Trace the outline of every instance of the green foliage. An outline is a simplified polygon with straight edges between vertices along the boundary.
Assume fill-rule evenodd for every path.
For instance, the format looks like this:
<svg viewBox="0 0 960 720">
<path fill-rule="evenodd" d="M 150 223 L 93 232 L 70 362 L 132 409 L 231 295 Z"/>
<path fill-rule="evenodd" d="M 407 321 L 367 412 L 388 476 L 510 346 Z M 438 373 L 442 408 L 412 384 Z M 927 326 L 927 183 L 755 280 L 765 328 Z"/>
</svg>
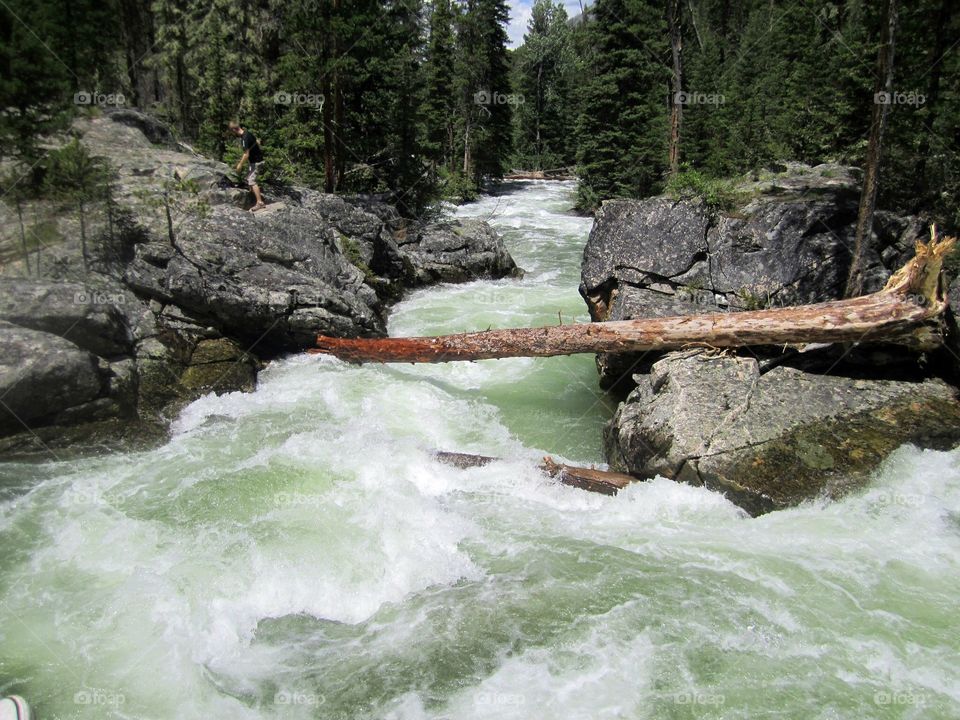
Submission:
<svg viewBox="0 0 960 720">
<path fill-rule="evenodd" d="M 427 213 L 439 197 L 469 198 L 512 165 L 535 169 L 578 165 L 580 206 L 587 210 L 612 197 L 642 197 L 663 190 L 701 195 L 717 211 L 730 200 L 715 179 L 755 171 L 774 161 L 862 163 L 870 117 L 882 4 L 856 0 L 691 0 L 680 2 L 684 99 L 679 147 L 682 162 L 702 175 L 667 179 L 672 60 L 664 4 L 650 0 L 595 0 L 582 23 L 571 27 L 559 0 L 535 0 L 523 45 L 507 51 L 507 0 L 151 0 L 145 4 L 127 0 L 6 0 L 0 7 L 0 160 L 36 163 L 47 138 L 66 128 L 77 109 L 98 112 L 97 106 L 75 105 L 76 92 L 120 93 L 170 122 L 184 139 L 211 156 L 236 161 L 236 141 L 224 134 L 226 122 L 235 117 L 261 137 L 265 152 L 264 182 L 301 184 L 336 191 L 383 192 L 392 195 L 405 216 Z M 892 106 L 882 154 L 880 207 L 929 215 L 950 232 L 960 228 L 960 160 L 955 145 L 960 133 L 960 54 L 951 49 L 960 35 L 960 6 L 954 0 L 918 0 L 901 6 L 896 53 L 896 91 L 923 97 L 923 102 Z"/>
<path fill-rule="evenodd" d="M 87 216 L 91 204 L 108 203 L 112 202 L 114 172 L 104 158 L 92 156 L 84 145 L 75 139 L 64 147 L 51 151 L 47 157 L 44 181 L 44 189 L 48 196 L 62 201 L 76 209 L 79 221 L 81 240 L 81 252 L 85 270 L 89 270 L 92 256 L 88 243 Z"/>
<path fill-rule="evenodd" d="M 106 200 L 111 196 L 114 173 L 106 159 L 91 155 L 85 145 L 75 139 L 63 147 L 50 151 L 46 161 L 44 188 L 48 196 L 72 203 L 81 204 Z"/>
<path fill-rule="evenodd" d="M 478 190 L 473 178 L 469 178 L 458 172 L 450 172 L 443 170 L 440 175 L 440 193 L 442 198 L 449 201 L 457 203 L 470 202 L 476 200 L 478 196 Z"/>
<path fill-rule="evenodd" d="M 666 34 L 662 9 L 655 4 L 641 0 L 598 0 L 593 7 L 593 18 L 587 29 L 588 43 L 591 48 L 578 128 L 578 164 L 581 183 L 579 205 L 586 210 L 596 206 L 596 200 L 614 197 L 642 197 L 658 191 L 667 161 L 667 113 L 664 93 L 669 77 L 667 69 L 656 53 L 656 48 L 662 48 Z"/>
<path fill-rule="evenodd" d="M 513 55 L 513 80 L 514 96 L 524 101 L 515 104 L 514 117 L 515 152 L 513 162 L 516 167 L 539 170 L 571 166 L 575 163 L 575 126 L 576 116 L 575 83 L 577 62 L 566 12 L 561 4 L 552 0 L 537 0 L 534 4 L 524 43 Z"/>
<path fill-rule="evenodd" d="M 732 211 L 743 197 L 735 191 L 732 183 L 726 180 L 709 177 L 698 171 L 685 166 L 681 171 L 669 179 L 666 185 L 665 191 L 672 196 L 679 199 L 688 198 L 698 198 L 703 200 L 712 213 Z"/>
</svg>

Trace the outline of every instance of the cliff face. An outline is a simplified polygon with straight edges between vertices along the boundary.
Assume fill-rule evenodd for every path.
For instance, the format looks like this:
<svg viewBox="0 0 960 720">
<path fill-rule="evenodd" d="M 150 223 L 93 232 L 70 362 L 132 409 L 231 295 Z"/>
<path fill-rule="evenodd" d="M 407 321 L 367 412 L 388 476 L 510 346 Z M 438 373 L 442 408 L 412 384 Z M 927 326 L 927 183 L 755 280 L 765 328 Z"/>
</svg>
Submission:
<svg viewBox="0 0 960 720">
<path fill-rule="evenodd" d="M 388 204 L 374 198 L 345 198 L 301 188 L 264 188 L 270 207 L 252 215 L 247 190 L 233 187 L 230 168 L 179 147 L 161 123 L 134 110 L 78 121 L 74 129 L 93 155 L 105 157 L 117 172 L 114 194 L 118 204 L 109 217 L 90 217 L 86 229 L 90 244 L 98 248 L 109 234 L 112 253 L 95 252 L 89 272 L 82 267 L 78 227 L 72 215 L 49 207 L 63 241 L 43 248 L 39 276 L 9 269 L 0 278 L 0 395 L 0 451 L 31 451 L 78 440 L 113 440 L 141 430 L 136 420 L 160 428 L 171 412 L 208 391 L 252 390 L 262 360 L 309 347 L 318 333 L 343 337 L 384 335 L 386 306 L 410 287 L 439 282 L 503 276 L 519 272 L 496 233 L 484 223 L 452 221 L 425 225 L 406 221 Z"/>
<path fill-rule="evenodd" d="M 939 448 L 952 447 L 960 438 L 960 406 L 954 386 L 934 376 L 934 359 L 881 348 L 809 348 L 802 353 L 782 348 L 759 348 L 720 355 L 697 349 L 681 353 L 597 357 L 602 386 L 629 393 L 605 432 L 605 451 L 612 468 L 645 477 L 659 475 L 717 488 L 754 515 L 824 495 L 838 495 L 862 485 L 887 454 L 904 442 Z M 743 310 L 769 306 L 805 304 L 840 298 L 847 278 L 859 192 L 852 171 L 840 167 L 794 168 L 759 181 L 744 181 L 736 189 L 741 202 L 726 211 L 711 210 L 702 200 L 663 197 L 606 202 L 599 213 L 584 252 L 581 292 L 595 321 Z M 920 220 L 879 213 L 869 261 L 868 290 L 880 289 L 892 270 L 909 260 L 916 240 L 928 233 Z"/>
</svg>

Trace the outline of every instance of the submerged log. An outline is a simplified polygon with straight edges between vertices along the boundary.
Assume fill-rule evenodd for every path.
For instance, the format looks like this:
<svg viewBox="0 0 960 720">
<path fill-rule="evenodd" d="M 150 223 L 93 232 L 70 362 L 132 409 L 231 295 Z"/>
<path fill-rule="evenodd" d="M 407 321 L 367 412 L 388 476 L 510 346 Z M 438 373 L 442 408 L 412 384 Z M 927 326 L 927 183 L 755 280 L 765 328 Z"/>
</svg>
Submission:
<svg viewBox="0 0 960 720">
<path fill-rule="evenodd" d="M 947 306 L 941 271 L 944 258 L 954 247 L 954 238 L 936 241 L 934 228 L 930 244 L 917 243 L 916 257 L 892 276 L 883 290 L 866 296 L 817 304 L 741 312 L 666 317 L 544 327 L 496 330 L 431 337 L 367 339 L 348 339 L 319 336 L 312 352 L 329 354 L 351 362 L 442 362 L 517 357 L 544 357 L 582 353 L 627 353 L 674 350 L 695 347 L 723 348 L 765 345 L 804 345 L 814 343 L 850 343 L 883 341 L 929 351 L 942 345 L 944 328 L 942 315 Z"/>
<path fill-rule="evenodd" d="M 574 466 L 558 463 L 548 456 L 544 458 L 539 467 L 546 474 L 564 484 L 590 491 L 615 496 L 617 492 L 638 479 L 628 474 Z M 499 460 L 495 457 L 462 453 L 439 451 L 433 455 L 440 461 L 461 469 L 484 466 Z"/>
</svg>

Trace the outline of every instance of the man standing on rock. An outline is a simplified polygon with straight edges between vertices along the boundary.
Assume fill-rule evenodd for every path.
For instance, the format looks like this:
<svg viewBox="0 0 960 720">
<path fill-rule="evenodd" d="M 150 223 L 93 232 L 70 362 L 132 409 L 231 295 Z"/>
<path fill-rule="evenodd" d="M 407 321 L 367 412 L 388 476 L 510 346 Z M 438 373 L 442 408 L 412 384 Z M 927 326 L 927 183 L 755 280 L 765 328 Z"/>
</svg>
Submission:
<svg viewBox="0 0 960 720">
<path fill-rule="evenodd" d="M 229 130 L 241 139 L 241 146 L 244 152 L 236 167 L 237 173 L 241 172 L 244 162 L 249 162 L 249 170 L 246 178 L 246 182 L 255 195 L 256 204 L 251 208 L 251 212 L 255 212 L 265 207 L 258 182 L 258 171 L 263 159 L 263 154 L 258 140 L 254 134 L 240 126 L 237 121 L 230 121 Z"/>
</svg>

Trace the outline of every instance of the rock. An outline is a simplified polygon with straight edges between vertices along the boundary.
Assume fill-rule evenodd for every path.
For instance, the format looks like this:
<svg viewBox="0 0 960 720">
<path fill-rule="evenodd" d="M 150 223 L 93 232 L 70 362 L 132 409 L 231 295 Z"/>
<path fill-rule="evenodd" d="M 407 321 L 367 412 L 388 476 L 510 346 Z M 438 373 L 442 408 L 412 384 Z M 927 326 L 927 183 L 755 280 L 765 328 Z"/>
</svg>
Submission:
<svg viewBox="0 0 960 720">
<path fill-rule="evenodd" d="M 62 336 L 79 347 L 104 357 L 130 354 L 134 340 L 131 322 L 123 311 L 124 305 L 136 302 L 121 285 L 99 283 L 95 285 L 70 282 L 52 282 L 41 279 L 0 278 L 0 319 L 16 325 Z"/>
<path fill-rule="evenodd" d="M 859 194 L 855 171 L 837 166 L 808 167 L 789 162 L 780 173 L 741 182 L 733 191 L 740 201 L 736 210 L 724 213 L 708 207 L 703 200 L 656 197 L 643 200 L 614 200 L 605 202 L 598 213 L 584 252 L 580 290 L 594 320 L 621 320 L 659 315 L 742 310 L 820 302 L 843 296 L 854 236 Z M 878 212 L 874 241 L 868 254 L 867 291 L 880 289 L 892 270 L 901 266 L 911 255 L 915 240 L 923 235 L 919 220 Z M 636 369 L 646 370 L 658 355 L 612 358 L 600 356 L 601 386 L 608 387 L 629 378 Z"/>
<path fill-rule="evenodd" d="M 79 260 L 78 225 L 70 214 L 48 208 L 62 241 L 44 247 L 43 270 L 48 278 L 0 278 L 0 332 L 9 339 L 0 355 L 0 394 L 9 389 L 13 410 L 31 423 L 29 433 L 11 416 L 0 424 L 0 452 L 45 449 L 97 437 L 97 442 L 131 434 L 139 424 L 156 438 L 156 427 L 185 404 L 206 393 L 254 389 L 261 360 L 312 346 L 316 335 L 364 336 L 385 334 L 385 302 L 398 299 L 405 288 L 432 282 L 498 277 L 516 270 L 497 233 L 480 221 L 416 228 L 378 196 L 340 197 L 302 188 L 266 188 L 270 207 L 253 215 L 242 210 L 253 202 L 247 189 L 235 187 L 233 169 L 178 143 L 166 125 L 135 109 L 126 108 L 76 119 L 72 128 L 94 156 L 105 157 L 115 172 L 116 210 L 108 227 L 105 214 L 92 207 L 87 217 L 87 237 L 95 250 L 109 227 L 112 252 L 95 256 L 90 273 Z M 31 403 L 30 392 L 48 399 Z"/>
<path fill-rule="evenodd" d="M 60 415 L 74 411 L 74 419 L 93 416 L 97 413 L 88 405 L 103 395 L 103 383 L 96 356 L 64 339 L 48 333 L 0 322 L 0 434 L 4 435 L 31 431 L 35 425 L 55 423 Z"/>
<path fill-rule="evenodd" d="M 464 282 L 485 278 L 500 278 L 522 274 L 505 248 L 502 239 L 486 222 L 475 220 L 456 220 L 448 222 L 423 225 L 396 242 L 400 249 L 413 268 L 417 284 L 428 284 L 438 282 Z"/>
<path fill-rule="evenodd" d="M 138 130 L 151 143 L 175 149 L 178 147 L 174 134 L 169 127 L 157 119 L 133 108 L 105 106 L 105 117 L 112 121 Z"/>
<path fill-rule="evenodd" d="M 345 255 L 337 229 L 318 212 L 307 207 L 290 207 L 263 217 L 225 207 L 212 208 L 209 218 L 186 220 L 177 233 L 175 252 L 162 251 L 153 244 L 138 246 L 136 256 L 127 269 L 125 282 L 139 294 L 183 309 L 196 318 L 268 356 L 310 347 L 317 333 L 341 335 L 373 335 L 385 332 L 380 304 L 375 292 L 365 284 L 365 275 Z M 307 327 L 302 320 L 306 309 L 317 324 Z"/>
<path fill-rule="evenodd" d="M 762 374 L 756 358 L 708 356 L 679 352 L 654 363 L 651 374 L 637 377 L 638 386 L 621 405 L 605 432 L 605 452 L 612 469 L 644 477 L 660 475 L 720 491 L 753 515 L 793 505 L 822 496 L 837 497 L 866 483 L 870 472 L 892 451 L 906 442 L 939 449 L 952 448 L 960 438 L 960 407 L 955 389 L 938 379 L 915 381 L 857 378 L 815 374 L 782 364 Z"/>
</svg>

